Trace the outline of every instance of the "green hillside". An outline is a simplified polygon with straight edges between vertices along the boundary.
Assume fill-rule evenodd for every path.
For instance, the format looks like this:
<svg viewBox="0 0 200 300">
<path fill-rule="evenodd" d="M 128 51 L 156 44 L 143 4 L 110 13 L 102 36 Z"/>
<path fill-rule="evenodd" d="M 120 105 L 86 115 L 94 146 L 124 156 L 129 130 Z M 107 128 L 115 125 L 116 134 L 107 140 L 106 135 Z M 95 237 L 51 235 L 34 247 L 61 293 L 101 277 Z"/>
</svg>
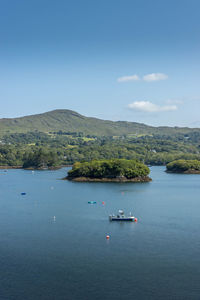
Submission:
<svg viewBox="0 0 200 300">
<path fill-rule="evenodd" d="M 138 133 L 143 133 L 148 131 L 149 127 L 143 124 L 134 123 L 126 122 L 118 122 L 106 121 L 94 118 L 85 117 L 73 111 L 69 110 L 54 110 L 46 113 L 28 116 L 18 118 L 6 119 L 0 119 L 0 134 L 2 135 L 17 132 L 25 132 L 37 130 L 41 132 L 62 131 L 82 132 L 85 134 L 90 134 L 99 136 L 106 135 L 120 135 L 137 132 Z"/>
<path fill-rule="evenodd" d="M 156 127 L 148 126 L 144 124 L 133 122 L 117 121 L 117 122 L 98 119 L 96 118 L 86 117 L 75 112 L 70 110 L 54 110 L 46 113 L 22 117 L 18 118 L 4 119 L 0 119 L 0 137 L 6 134 L 15 133 L 23 133 L 37 130 L 41 132 L 49 132 L 62 130 L 68 132 L 81 132 L 85 135 L 108 136 L 118 136 L 132 134 L 140 135 L 141 134 L 164 134 L 168 135 L 178 133 L 186 133 L 190 132 L 194 129 L 187 128 L 169 127 Z M 200 129 L 195 129 L 196 131 L 200 131 Z"/>
</svg>

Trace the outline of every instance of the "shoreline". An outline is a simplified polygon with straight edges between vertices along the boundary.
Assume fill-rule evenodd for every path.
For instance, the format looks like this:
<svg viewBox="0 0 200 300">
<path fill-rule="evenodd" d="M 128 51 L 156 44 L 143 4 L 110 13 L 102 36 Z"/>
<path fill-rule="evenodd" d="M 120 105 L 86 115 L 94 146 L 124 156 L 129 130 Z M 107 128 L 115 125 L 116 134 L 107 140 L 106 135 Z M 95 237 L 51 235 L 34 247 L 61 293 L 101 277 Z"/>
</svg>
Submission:
<svg viewBox="0 0 200 300">
<path fill-rule="evenodd" d="M 7 166 L 0 166 L 0 169 L 17 169 L 32 170 L 43 170 L 41 171 L 50 170 L 56 170 L 66 167 L 72 167 L 72 165 L 62 165 L 57 167 L 43 168 L 32 168 L 34 167 L 27 168 L 23 168 L 23 166 L 9 166 L 5 165 Z"/>
<path fill-rule="evenodd" d="M 22 169 L 22 166 L 0 166 L 0 169 Z"/>
<path fill-rule="evenodd" d="M 200 171 L 196 170 L 192 170 L 182 171 L 170 171 L 166 170 L 166 173 L 175 174 L 200 174 Z"/>
<path fill-rule="evenodd" d="M 140 182 L 149 182 L 153 180 L 150 177 L 146 176 L 144 177 L 138 177 L 129 179 L 125 178 L 96 178 L 82 177 L 78 177 L 74 178 L 66 177 L 63 179 L 75 182 L 116 182 L 120 183 L 131 182 L 139 183 Z"/>
</svg>

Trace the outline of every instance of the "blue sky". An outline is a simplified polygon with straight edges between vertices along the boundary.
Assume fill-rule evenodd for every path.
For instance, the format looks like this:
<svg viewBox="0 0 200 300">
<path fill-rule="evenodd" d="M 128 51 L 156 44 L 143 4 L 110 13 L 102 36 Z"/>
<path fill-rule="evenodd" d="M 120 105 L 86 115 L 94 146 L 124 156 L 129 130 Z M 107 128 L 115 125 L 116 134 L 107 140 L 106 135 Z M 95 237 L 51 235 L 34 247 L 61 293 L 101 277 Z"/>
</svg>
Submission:
<svg viewBox="0 0 200 300">
<path fill-rule="evenodd" d="M 162 125 L 200 127 L 200 20 L 199 16 L 200 6 L 200 0 L 114 0 L 89 1 L 89 0 L 58 1 L 46 0 L 0 0 L 0 99 L 1 103 L 0 118 L 7 117 L 14 117 L 33 114 L 61 108 L 74 110 L 84 115 L 114 120 L 125 120 L 145 123 L 157 126 Z"/>
</svg>

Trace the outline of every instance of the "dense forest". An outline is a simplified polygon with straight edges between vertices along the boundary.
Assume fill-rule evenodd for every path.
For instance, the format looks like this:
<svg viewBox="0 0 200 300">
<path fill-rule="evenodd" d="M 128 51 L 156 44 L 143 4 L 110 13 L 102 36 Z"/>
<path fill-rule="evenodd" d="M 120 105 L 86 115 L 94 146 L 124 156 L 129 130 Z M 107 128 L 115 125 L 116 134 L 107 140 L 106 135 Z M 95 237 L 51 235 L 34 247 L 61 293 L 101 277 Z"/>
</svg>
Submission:
<svg viewBox="0 0 200 300">
<path fill-rule="evenodd" d="M 53 151 L 47 151 L 44 149 L 40 148 L 32 152 L 25 152 L 24 156 L 23 157 L 23 168 L 34 168 L 38 169 L 55 168 L 60 165 L 59 158 L 58 160 L 58 155 Z"/>
<path fill-rule="evenodd" d="M 54 131 L 47 133 L 36 131 L 34 132 L 7 134 L 0 139 L 0 166 L 15 166 L 38 167 L 41 163 L 46 166 L 55 166 L 72 164 L 75 162 L 81 162 L 94 160 L 113 159 L 136 159 L 150 165 L 164 165 L 172 161 L 180 159 L 193 160 L 200 160 L 200 131 L 193 131 L 187 134 L 181 133 L 177 133 L 173 135 L 160 135 L 156 134 L 148 135 L 138 135 L 106 136 L 85 135 L 81 132 Z M 41 155 L 48 158 L 41 162 L 41 159 L 35 159 L 39 153 L 46 153 Z M 52 156 L 52 160 L 48 157 Z"/>
</svg>

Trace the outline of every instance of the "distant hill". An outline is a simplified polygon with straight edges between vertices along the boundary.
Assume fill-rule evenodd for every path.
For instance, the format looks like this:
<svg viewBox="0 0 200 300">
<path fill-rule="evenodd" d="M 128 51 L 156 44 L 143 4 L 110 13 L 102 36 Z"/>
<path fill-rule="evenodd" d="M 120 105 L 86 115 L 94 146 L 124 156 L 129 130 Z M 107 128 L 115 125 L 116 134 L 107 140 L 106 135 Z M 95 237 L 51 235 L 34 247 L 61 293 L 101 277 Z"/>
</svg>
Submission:
<svg viewBox="0 0 200 300">
<path fill-rule="evenodd" d="M 121 121 L 117 121 L 117 122 L 88 117 L 81 115 L 76 112 L 69 110 L 59 109 L 44 113 L 24 117 L 14 118 L 6 118 L 0 119 L 0 137 L 6 134 L 15 133 L 23 133 L 36 130 L 42 132 L 49 132 L 63 130 L 61 131 L 76 132 L 82 132 L 86 135 L 107 136 L 117 136 L 131 134 L 165 134 L 167 135 L 179 133 L 187 133 L 193 131 L 200 131 L 200 129 L 183 128 L 175 127 L 154 127 L 146 125 L 141 123 Z"/>
</svg>

